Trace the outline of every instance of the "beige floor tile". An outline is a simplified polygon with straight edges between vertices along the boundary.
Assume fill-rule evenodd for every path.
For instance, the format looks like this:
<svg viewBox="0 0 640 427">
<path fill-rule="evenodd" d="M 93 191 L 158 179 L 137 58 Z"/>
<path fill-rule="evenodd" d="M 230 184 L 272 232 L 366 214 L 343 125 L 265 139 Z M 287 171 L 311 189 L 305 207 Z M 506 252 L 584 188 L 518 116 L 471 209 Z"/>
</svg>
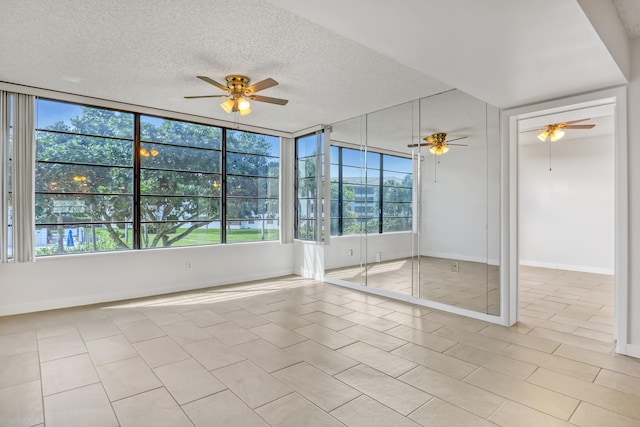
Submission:
<svg viewBox="0 0 640 427">
<path fill-rule="evenodd" d="M 74 323 L 61 323 L 63 324 L 45 325 L 39 325 L 36 329 L 36 333 L 37 339 L 49 338 L 61 335 L 73 334 L 78 332 L 78 331 Z"/>
<path fill-rule="evenodd" d="M 39 380 L 8 387 L 0 389 L 0 427 L 30 426 L 44 422 L 43 413 L 41 387 Z"/>
<path fill-rule="evenodd" d="M 572 397 L 638 420 L 640 425 L 640 397 L 632 395 L 608 388 L 602 385 L 580 380 L 544 369 L 538 369 L 527 381 Z"/>
<path fill-rule="evenodd" d="M 553 353 L 556 355 L 589 364 L 599 367 L 606 368 L 613 371 L 637 377 L 640 377 L 640 362 L 636 359 L 628 357 L 616 355 L 608 355 L 601 353 L 591 351 L 565 344 L 563 344 Z"/>
<path fill-rule="evenodd" d="M 339 305 L 337 305 L 322 301 L 316 301 L 316 302 L 305 304 L 304 307 L 308 309 L 313 309 L 313 311 L 321 311 L 331 315 L 338 316 L 342 316 L 353 312 L 353 310 L 344 307 Z"/>
<path fill-rule="evenodd" d="M 426 319 L 407 314 L 400 312 L 394 312 L 382 317 L 385 319 L 403 325 L 426 332 L 432 332 L 442 327 L 443 325 L 439 323 Z"/>
<path fill-rule="evenodd" d="M 0 389 L 37 380 L 40 380 L 40 365 L 37 351 L 29 353 L 23 353 L 10 356 L 0 357 Z"/>
<path fill-rule="evenodd" d="M 119 327 L 126 338 L 132 343 L 160 337 L 166 335 L 155 323 L 148 319 L 136 321 L 121 324 L 119 326 Z"/>
<path fill-rule="evenodd" d="M 573 334 L 578 336 L 600 341 L 611 345 L 615 345 L 615 340 L 611 331 L 604 332 L 598 331 L 592 329 L 579 327 L 575 332 L 574 330 Z"/>
<path fill-rule="evenodd" d="M 432 396 L 405 383 L 367 366 L 361 364 L 335 375 L 335 377 L 372 398 L 406 416 L 421 406 L 432 397 Z"/>
<path fill-rule="evenodd" d="M 272 427 L 336 427 L 343 425 L 328 414 L 296 393 L 292 393 L 257 409 L 256 412 L 269 423 Z"/>
<path fill-rule="evenodd" d="M 161 329 L 178 344 L 182 345 L 211 338 L 211 335 L 190 321 L 185 321 L 167 325 L 163 325 Z"/>
<path fill-rule="evenodd" d="M 456 344 L 456 342 L 442 337 L 417 330 L 403 325 L 397 327 L 386 331 L 385 333 L 390 335 L 436 351 L 442 352 L 450 348 Z"/>
<path fill-rule="evenodd" d="M 550 320 L 545 320 L 534 317 L 527 316 L 519 313 L 518 320 L 518 324 L 522 324 L 530 327 L 530 330 L 534 329 L 536 327 L 540 327 L 560 332 L 567 333 L 572 333 L 579 329 L 575 326 L 561 323 Z M 525 331 L 524 333 L 528 333 L 530 331 Z"/>
<path fill-rule="evenodd" d="M 602 332 L 608 333 L 613 337 L 614 330 L 613 325 L 611 325 L 595 322 L 591 320 L 581 320 L 559 315 L 555 315 L 549 320 L 553 322 L 564 324 L 587 329 Z M 592 319 L 596 316 L 593 316 L 589 319 Z"/>
<path fill-rule="evenodd" d="M 489 323 L 479 320 L 464 317 L 438 311 L 434 311 L 424 316 L 425 319 L 438 323 L 470 332 L 476 332 L 486 327 Z"/>
<path fill-rule="evenodd" d="M 132 344 L 134 347 L 147 364 L 152 368 L 190 358 L 190 355 L 187 353 L 169 337 L 161 337 Z"/>
<path fill-rule="evenodd" d="M 249 361 L 244 361 L 218 369 L 213 372 L 231 391 L 241 399 L 250 407 L 254 409 L 288 394 L 292 392 L 290 388 Z"/>
<path fill-rule="evenodd" d="M 4 316 L 0 317 L 0 335 L 12 335 L 30 332 L 35 332 L 35 328 L 34 317 L 30 314 L 24 314 L 20 315 Z"/>
<path fill-rule="evenodd" d="M 606 369 L 601 369 L 594 383 L 613 389 L 617 390 L 640 397 L 640 378 L 630 376 L 611 371 Z"/>
<path fill-rule="evenodd" d="M 571 427 L 572 424 L 567 422 L 535 410 L 528 407 L 512 401 L 506 400 L 487 420 L 504 427 L 516 426 L 521 427 Z"/>
<path fill-rule="evenodd" d="M 184 345 L 183 348 L 207 369 L 212 370 L 235 363 L 246 359 L 245 357 L 228 346 L 214 338 L 195 342 Z"/>
<path fill-rule="evenodd" d="M 352 339 L 361 341 L 385 351 L 391 351 L 407 343 L 407 341 L 367 327 L 359 325 L 358 325 L 345 329 L 339 332 L 352 338 Z"/>
<path fill-rule="evenodd" d="M 181 405 L 227 389 L 224 385 L 197 362 L 193 359 L 188 359 L 155 368 L 153 371 L 178 403 Z"/>
<path fill-rule="evenodd" d="M 337 350 L 341 353 L 353 359 L 363 363 L 375 369 L 393 377 L 397 377 L 416 367 L 417 364 L 395 354 L 384 351 L 369 345 L 363 342 L 358 342 Z"/>
<path fill-rule="evenodd" d="M 353 301 L 341 306 L 350 310 L 356 311 L 371 315 L 377 317 L 381 317 L 388 314 L 390 314 L 394 311 L 389 309 L 359 301 Z"/>
<path fill-rule="evenodd" d="M 305 326 L 311 323 L 310 321 L 304 319 L 303 317 L 286 311 L 279 310 L 277 311 L 271 312 L 263 315 L 258 318 L 262 321 L 261 322 L 248 326 L 249 328 L 257 326 L 271 322 L 283 327 L 290 329 L 293 329 Z"/>
<path fill-rule="evenodd" d="M 269 306 L 271 310 L 268 312 L 281 311 L 289 313 L 300 316 L 306 314 L 317 311 L 317 305 L 312 305 L 308 304 L 304 305 L 300 305 L 298 302 L 292 301 L 282 301 L 277 303 L 271 304 Z M 268 313 L 264 313 L 260 316 L 262 316 Z"/>
<path fill-rule="evenodd" d="M 231 322 L 227 322 L 203 328 L 205 331 L 225 344 L 229 346 L 232 346 L 250 341 L 258 338 L 258 336 L 244 328 L 242 328 Z"/>
<path fill-rule="evenodd" d="M 103 365 L 97 366 L 97 372 L 111 401 L 114 401 L 163 386 L 151 370 L 140 357 L 135 357 Z"/>
<path fill-rule="evenodd" d="M 35 332 L 23 332 L 25 333 L 20 333 L 8 335 L 0 335 L 0 357 L 20 354 L 38 351 Z"/>
<path fill-rule="evenodd" d="M 316 312 L 310 313 L 302 316 L 302 318 L 306 320 L 310 323 L 314 323 L 328 328 L 337 331 L 350 327 L 356 324 L 346 319 L 330 315 L 320 311 Z"/>
<path fill-rule="evenodd" d="M 205 309 L 199 309 L 201 310 L 196 310 L 184 312 L 180 314 L 194 324 L 199 327 L 205 327 L 217 324 L 222 323 L 228 322 L 227 318 L 213 311 Z"/>
<path fill-rule="evenodd" d="M 436 396 L 408 417 L 425 426 L 434 427 L 464 426 L 465 427 L 491 427 L 493 424 L 475 415 L 438 398 Z"/>
<path fill-rule="evenodd" d="M 571 423 L 582 427 L 602 427 L 606 426 L 617 427 L 636 427 L 640 424 L 638 420 L 630 418 L 585 402 L 581 402 L 579 406 L 573 415 L 570 420 Z"/>
<path fill-rule="evenodd" d="M 349 427 L 386 427 L 390 426 L 399 427 L 419 427 L 420 425 L 408 419 L 397 412 L 366 396 L 362 395 L 361 396 L 345 404 L 331 412 L 332 417 L 333 416 Z"/>
<path fill-rule="evenodd" d="M 235 346 L 234 349 L 243 355 L 264 370 L 270 373 L 298 363 L 303 360 L 263 339 L 257 339 Z"/>
<path fill-rule="evenodd" d="M 101 384 L 95 384 L 44 397 L 45 420 L 47 427 L 52 427 L 59 426 L 63 427 L 86 426 L 106 426 L 119 426 L 118 422 L 103 388 Z"/>
<path fill-rule="evenodd" d="M 268 427 L 268 424 L 231 392 L 227 390 L 181 406 L 184 411 L 195 425 L 197 427 L 211 427 L 214 419 L 217 425 L 227 427 Z"/>
<path fill-rule="evenodd" d="M 510 344 L 504 341 L 470 332 L 465 330 L 453 327 L 446 326 L 433 332 L 432 334 L 458 342 L 462 342 L 468 345 L 471 345 L 483 349 L 491 351 L 498 351 L 508 347 Z"/>
<path fill-rule="evenodd" d="M 93 361 L 96 366 L 128 358 L 137 356 L 138 354 L 134 348 L 123 335 L 118 335 L 94 340 L 86 342 L 87 349 Z"/>
<path fill-rule="evenodd" d="M 186 415 L 164 388 L 160 388 L 123 399 L 113 403 L 113 407 L 122 427 L 171 427 L 194 426 Z"/>
<path fill-rule="evenodd" d="M 321 344 L 334 350 L 341 347 L 354 343 L 357 340 L 340 332 L 337 332 L 333 330 L 317 324 L 311 324 L 297 329 L 296 328 L 295 332 L 305 337 L 313 340 Z"/>
<path fill-rule="evenodd" d="M 184 316 L 179 313 L 175 312 L 169 308 L 153 308 L 151 309 L 144 310 L 144 314 L 154 323 L 159 326 L 167 325 L 169 324 L 181 322 L 187 320 Z"/>
<path fill-rule="evenodd" d="M 87 352 L 84 342 L 78 332 L 76 331 L 71 333 L 38 340 L 38 348 L 40 361 L 43 362 L 70 356 Z"/>
<path fill-rule="evenodd" d="M 287 328 L 285 328 L 274 323 L 270 323 L 262 325 L 250 329 L 251 332 L 269 342 L 281 348 L 289 346 L 306 340 L 307 338 Z"/>
<path fill-rule="evenodd" d="M 41 363 L 43 396 L 45 396 L 100 382 L 99 378 L 92 362 L 88 354 L 83 354 Z"/>
<path fill-rule="evenodd" d="M 464 381 L 508 399 L 519 403 L 563 420 L 568 420 L 578 404 L 578 400 L 540 386 L 483 368 L 479 369 L 467 377 Z"/>
<path fill-rule="evenodd" d="M 443 374 L 460 380 L 468 375 L 475 370 L 478 366 L 439 352 L 411 343 L 409 343 L 391 352 L 404 358 Z"/>
<path fill-rule="evenodd" d="M 120 325 L 132 322 L 144 320 L 148 320 L 146 316 L 139 309 L 135 308 L 126 308 L 117 307 L 108 310 L 107 314 L 112 320 L 116 325 Z"/>
<path fill-rule="evenodd" d="M 400 313 L 414 317 L 421 317 L 434 311 L 428 308 L 401 301 L 388 300 L 386 302 L 379 304 L 380 307 L 387 308 L 396 312 Z"/>
<path fill-rule="evenodd" d="M 614 345 L 613 341 L 609 343 L 605 343 L 601 341 L 580 336 L 550 330 L 543 328 L 537 327 L 530 332 L 529 332 L 528 336 L 544 338 L 553 341 L 570 345 L 592 351 L 608 354 L 613 350 Z"/>
<path fill-rule="evenodd" d="M 528 334 L 526 335 L 511 331 L 506 327 L 495 325 L 487 327 L 478 333 L 482 335 L 498 339 L 529 348 L 546 352 L 551 354 L 561 343 L 542 337 L 539 337 Z"/>
<path fill-rule="evenodd" d="M 420 366 L 402 376 L 399 379 L 415 387 L 463 409 L 484 418 L 493 412 L 505 399 L 492 393 L 424 367 Z"/>
<path fill-rule="evenodd" d="M 93 340 L 97 339 L 121 334 L 120 329 L 109 319 L 101 319 L 97 320 L 93 320 L 85 322 L 78 322 L 76 325 L 78 330 L 85 341 Z"/>
<path fill-rule="evenodd" d="M 458 344 L 444 353 L 449 355 L 476 365 L 480 366 L 524 380 L 536 370 L 537 366 L 507 357 L 498 354 L 462 344 Z"/>
<path fill-rule="evenodd" d="M 316 293 L 309 295 L 315 299 L 327 302 L 337 305 L 341 305 L 346 304 L 354 300 L 347 298 L 327 292 L 319 292 L 321 293 Z"/>
<path fill-rule="evenodd" d="M 378 331 L 385 331 L 394 327 L 398 326 L 398 323 L 385 319 L 359 312 L 354 312 L 341 316 L 342 318 Z"/>
<path fill-rule="evenodd" d="M 309 364 L 331 375 L 334 375 L 345 370 L 357 365 L 359 362 L 356 361 L 312 340 L 308 340 L 286 348 L 286 351 L 298 357 Z"/>
<path fill-rule="evenodd" d="M 359 396 L 361 393 L 340 381 L 318 369 L 303 362 L 275 372 L 273 375 L 281 381 L 322 409 L 328 412 Z"/>
<path fill-rule="evenodd" d="M 600 369 L 600 368 L 584 363 L 579 362 L 552 354 L 512 344 L 501 352 L 510 358 L 516 359 L 531 364 L 549 369 L 560 373 L 564 373 L 587 381 L 593 381 Z"/>
</svg>

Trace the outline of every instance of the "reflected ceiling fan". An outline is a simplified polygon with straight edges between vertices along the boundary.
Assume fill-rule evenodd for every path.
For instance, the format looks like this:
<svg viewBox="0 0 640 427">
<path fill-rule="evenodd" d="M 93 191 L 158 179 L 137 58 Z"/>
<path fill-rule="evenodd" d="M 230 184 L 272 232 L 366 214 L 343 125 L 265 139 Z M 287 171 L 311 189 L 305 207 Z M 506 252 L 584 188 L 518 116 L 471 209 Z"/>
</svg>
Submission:
<svg viewBox="0 0 640 427">
<path fill-rule="evenodd" d="M 591 129 L 595 127 L 595 124 L 575 124 L 592 119 L 588 118 L 576 120 L 563 122 L 546 125 L 540 128 L 533 129 L 522 131 L 521 133 L 531 132 L 535 131 L 540 132 L 537 136 L 539 140 L 545 142 L 548 138 L 553 142 L 557 141 L 565 135 L 564 129 Z"/>
<path fill-rule="evenodd" d="M 451 144 L 450 142 L 468 138 L 465 136 L 447 140 L 447 133 L 443 132 L 438 132 L 423 138 L 426 142 L 425 143 L 413 144 L 408 145 L 409 148 L 427 146 L 430 152 L 438 156 L 447 153 L 449 150 L 449 146 L 469 146 L 466 144 Z"/>
<path fill-rule="evenodd" d="M 226 97 L 228 99 L 219 105 L 228 113 L 235 112 L 239 112 L 241 116 L 247 115 L 251 112 L 249 100 L 269 103 L 279 105 L 286 105 L 288 100 L 257 95 L 255 93 L 277 85 L 279 83 L 270 77 L 257 83 L 250 85 L 250 78 L 240 75 L 229 75 L 225 77 L 226 82 L 226 86 L 206 76 L 197 76 L 197 78 L 206 82 L 228 93 L 227 94 L 219 95 L 185 96 L 186 99 Z"/>
</svg>

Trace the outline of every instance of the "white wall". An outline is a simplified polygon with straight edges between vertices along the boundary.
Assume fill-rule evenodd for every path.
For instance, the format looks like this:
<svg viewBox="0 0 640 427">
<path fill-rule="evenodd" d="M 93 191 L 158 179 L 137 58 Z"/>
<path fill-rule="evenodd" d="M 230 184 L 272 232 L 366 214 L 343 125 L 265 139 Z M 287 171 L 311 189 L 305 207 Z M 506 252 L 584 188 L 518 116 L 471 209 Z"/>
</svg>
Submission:
<svg viewBox="0 0 640 427">
<path fill-rule="evenodd" d="M 0 316 L 4 315 L 89 304 L 174 292 L 293 274 L 293 244 L 281 244 L 277 242 L 260 242 L 201 247 L 192 247 L 60 256 L 38 258 L 34 263 L 0 264 Z M 192 261 L 192 270 L 187 270 L 186 261 Z"/>
<path fill-rule="evenodd" d="M 358 235 L 331 237 L 330 244 L 325 246 L 325 251 L 324 260 L 326 269 L 337 268 L 359 264 L 361 260 L 365 260 L 369 263 L 376 262 L 376 252 L 380 252 L 381 257 L 381 261 L 387 261 L 395 259 L 406 258 L 412 255 L 411 245 L 412 241 L 410 232 L 398 232 L 394 233 L 370 234 L 366 235 L 366 248 L 364 242 L 364 236 Z M 353 250 L 353 255 L 349 255 L 349 250 Z"/>
<path fill-rule="evenodd" d="M 628 337 L 629 349 L 635 356 L 640 357 L 640 120 L 636 119 L 640 116 L 640 40 L 636 39 L 631 43 L 631 77 L 628 89 L 628 153 L 629 179 L 628 183 L 629 209 L 629 295 L 628 308 L 629 317 L 628 330 Z"/>
<path fill-rule="evenodd" d="M 615 152 L 613 134 L 591 138 L 563 140 L 553 143 L 551 154 L 551 171 L 549 171 L 549 143 L 522 144 L 519 149 L 520 255 L 520 264 L 605 274 L 613 274 L 614 264 L 614 199 L 615 183 L 614 156 Z"/>
</svg>

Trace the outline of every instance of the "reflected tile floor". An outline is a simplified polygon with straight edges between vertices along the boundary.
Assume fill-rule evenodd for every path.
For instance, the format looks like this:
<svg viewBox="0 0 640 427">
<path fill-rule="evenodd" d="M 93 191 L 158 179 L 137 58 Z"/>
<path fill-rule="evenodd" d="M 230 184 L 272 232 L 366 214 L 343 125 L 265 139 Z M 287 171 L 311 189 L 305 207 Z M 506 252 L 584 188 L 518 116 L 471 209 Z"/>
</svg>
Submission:
<svg viewBox="0 0 640 427">
<path fill-rule="evenodd" d="M 613 354 L 613 280 L 609 276 L 522 267 L 521 322 L 510 329 L 294 276 L 128 301 L 0 318 L 0 426 L 214 426 L 341 426 L 640 426 L 640 360 Z"/>
</svg>

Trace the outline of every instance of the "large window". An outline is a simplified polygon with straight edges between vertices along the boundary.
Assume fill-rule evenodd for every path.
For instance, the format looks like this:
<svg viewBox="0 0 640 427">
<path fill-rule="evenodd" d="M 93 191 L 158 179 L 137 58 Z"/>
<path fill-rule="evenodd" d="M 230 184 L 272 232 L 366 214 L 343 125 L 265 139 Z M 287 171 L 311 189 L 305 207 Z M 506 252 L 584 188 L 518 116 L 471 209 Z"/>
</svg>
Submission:
<svg viewBox="0 0 640 427">
<path fill-rule="evenodd" d="M 331 235 L 345 235 L 361 233 L 378 233 L 396 231 L 406 231 L 411 229 L 412 209 L 412 160 L 408 158 L 369 151 L 367 152 L 346 147 L 331 146 Z"/>
<path fill-rule="evenodd" d="M 36 129 L 37 153 L 36 182 L 36 251 L 38 255 L 211 244 L 245 241 L 274 240 L 279 238 L 279 138 L 217 127 L 119 111 L 91 107 L 44 99 L 36 99 L 37 122 Z"/>
<path fill-rule="evenodd" d="M 36 255 L 119 250 L 131 248 L 133 219 L 133 160 L 134 116 L 130 113 L 88 107 L 42 99 L 36 101 L 36 133 L 37 151 L 35 207 L 36 215 Z"/>
<path fill-rule="evenodd" d="M 318 217 L 321 213 L 318 208 L 320 199 L 322 195 L 322 189 L 321 180 L 322 172 L 323 134 L 320 132 L 296 138 L 296 188 L 297 196 L 295 238 L 303 240 L 317 240 L 319 231 L 317 225 Z"/>
</svg>

